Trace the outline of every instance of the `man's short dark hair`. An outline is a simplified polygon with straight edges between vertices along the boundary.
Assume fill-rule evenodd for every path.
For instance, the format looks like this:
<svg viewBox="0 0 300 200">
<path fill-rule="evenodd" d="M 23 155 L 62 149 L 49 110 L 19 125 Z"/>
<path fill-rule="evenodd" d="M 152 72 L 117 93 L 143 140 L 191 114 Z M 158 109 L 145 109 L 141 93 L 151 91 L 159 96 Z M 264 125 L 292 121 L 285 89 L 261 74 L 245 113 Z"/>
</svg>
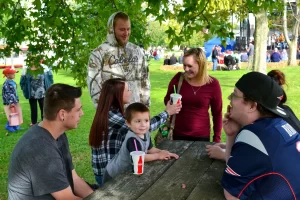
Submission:
<svg viewBox="0 0 300 200">
<path fill-rule="evenodd" d="M 67 111 L 67 112 L 71 111 L 74 107 L 75 101 L 76 98 L 80 98 L 82 94 L 81 88 L 79 87 L 74 87 L 66 84 L 56 83 L 58 84 L 54 84 L 47 89 L 44 101 L 44 118 L 48 120 L 55 120 L 56 117 L 59 110 L 63 109 Z"/>
<path fill-rule="evenodd" d="M 133 117 L 134 113 L 139 112 L 143 113 L 146 112 L 150 114 L 150 112 L 148 108 L 148 107 L 141 103 L 134 103 L 130 104 L 127 108 L 125 112 L 125 118 L 128 122 L 132 122 L 131 121 Z"/>
</svg>

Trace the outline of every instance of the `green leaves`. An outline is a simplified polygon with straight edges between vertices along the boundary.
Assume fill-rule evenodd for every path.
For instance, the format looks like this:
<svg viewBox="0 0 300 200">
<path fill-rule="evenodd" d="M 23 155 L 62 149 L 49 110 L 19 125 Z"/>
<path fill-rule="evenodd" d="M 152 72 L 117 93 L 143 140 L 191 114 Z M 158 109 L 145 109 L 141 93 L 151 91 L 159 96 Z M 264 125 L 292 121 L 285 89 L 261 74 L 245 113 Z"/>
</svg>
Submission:
<svg viewBox="0 0 300 200">
<path fill-rule="evenodd" d="M 70 69 L 74 78 L 79 85 L 85 85 L 86 73 L 86 66 L 91 51 L 105 41 L 107 30 L 107 21 L 110 15 L 115 12 L 121 10 L 125 12 L 130 16 L 132 27 L 130 40 L 138 45 L 142 44 L 146 47 L 150 45 L 163 46 L 168 45 L 171 47 L 175 45 L 202 46 L 204 41 L 214 36 L 218 36 L 222 38 L 233 37 L 231 30 L 232 26 L 228 19 L 232 13 L 236 14 L 242 19 L 247 16 L 249 11 L 256 12 L 261 8 L 272 11 L 277 9 L 280 13 L 281 0 L 275 0 L 189 0 L 180 2 L 175 0 L 116 0 L 112 1 L 108 0 L 63 0 L 59 1 L 55 0 L 33 0 L 31 5 L 24 0 L 17 2 L 10 0 L 2 0 L 0 3 L 0 24 L 1 30 L 0 37 L 4 38 L 7 45 L 5 49 L 0 49 L 0 53 L 10 54 L 12 48 L 17 51 L 22 42 L 28 43 L 30 53 L 27 60 L 27 65 L 37 65 L 42 57 L 48 66 L 53 66 L 55 62 L 59 64 L 52 69 Z M 208 28 L 208 33 L 203 32 L 204 28 Z"/>
<path fill-rule="evenodd" d="M 34 0 L 33 3 L 35 9 L 40 10 L 41 8 L 41 1 L 39 0 Z"/>
</svg>

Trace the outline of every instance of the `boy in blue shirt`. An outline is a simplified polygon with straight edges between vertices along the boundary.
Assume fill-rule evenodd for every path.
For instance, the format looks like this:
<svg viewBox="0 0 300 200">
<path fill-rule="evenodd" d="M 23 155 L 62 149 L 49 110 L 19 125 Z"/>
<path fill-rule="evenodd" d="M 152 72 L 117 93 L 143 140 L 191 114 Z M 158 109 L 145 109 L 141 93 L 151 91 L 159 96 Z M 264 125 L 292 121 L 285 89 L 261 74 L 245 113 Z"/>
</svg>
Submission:
<svg viewBox="0 0 300 200">
<path fill-rule="evenodd" d="M 14 132 L 21 129 L 19 125 L 13 126 L 10 125 L 9 118 L 12 111 L 13 109 L 17 114 L 18 112 L 18 118 L 19 124 L 23 124 L 22 112 L 21 108 L 19 104 L 19 99 L 17 93 L 17 85 L 15 81 L 13 80 L 15 77 L 15 73 L 19 72 L 12 68 L 7 68 L 3 70 L 3 73 L 6 78 L 6 79 L 3 85 L 2 92 L 2 97 L 4 106 L 4 110 L 6 114 L 8 122 L 7 123 L 5 127 L 5 129 L 9 131 L 10 132 Z"/>
</svg>

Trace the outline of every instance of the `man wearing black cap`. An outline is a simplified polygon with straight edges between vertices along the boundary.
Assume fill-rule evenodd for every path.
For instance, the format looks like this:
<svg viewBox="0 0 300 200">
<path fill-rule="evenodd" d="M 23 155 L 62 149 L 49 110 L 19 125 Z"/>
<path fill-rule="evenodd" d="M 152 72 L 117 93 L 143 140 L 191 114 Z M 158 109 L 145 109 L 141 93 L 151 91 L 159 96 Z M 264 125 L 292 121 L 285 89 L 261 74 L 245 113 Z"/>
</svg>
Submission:
<svg viewBox="0 0 300 200">
<path fill-rule="evenodd" d="M 226 151 L 226 158 L 227 164 L 222 181 L 225 197 L 228 199 L 300 199 L 300 175 L 299 171 L 300 163 L 300 135 L 283 118 L 288 116 L 284 109 L 277 106 L 283 96 L 283 92 L 280 86 L 270 77 L 258 72 L 251 72 L 242 76 L 235 85 L 234 92 L 228 97 L 230 104 L 223 120 L 223 127 L 227 136 Z"/>
</svg>

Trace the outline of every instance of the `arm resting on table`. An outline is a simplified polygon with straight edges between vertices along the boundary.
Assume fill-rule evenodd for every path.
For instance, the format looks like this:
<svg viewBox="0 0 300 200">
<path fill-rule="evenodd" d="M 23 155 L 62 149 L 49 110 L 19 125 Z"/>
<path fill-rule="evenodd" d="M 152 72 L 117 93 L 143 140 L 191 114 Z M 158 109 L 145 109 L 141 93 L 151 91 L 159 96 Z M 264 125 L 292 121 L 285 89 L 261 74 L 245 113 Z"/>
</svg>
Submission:
<svg viewBox="0 0 300 200">
<path fill-rule="evenodd" d="M 178 159 L 179 156 L 176 154 L 168 152 L 170 151 L 162 150 L 161 150 L 157 148 L 153 147 L 149 150 L 148 150 L 147 154 L 145 156 L 145 162 L 148 162 L 156 160 L 168 160 L 172 158 L 172 157 L 176 159 Z"/>
<path fill-rule="evenodd" d="M 93 190 L 90 187 L 83 179 L 79 177 L 74 169 L 72 171 L 72 175 L 74 183 L 74 191 L 76 195 L 82 198 L 84 198 L 91 194 L 92 192 L 93 194 Z"/>
<path fill-rule="evenodd" d="M 81 200 L 82 198 L 75 196 L 72 192 L 72 190 L 70 186 L 68 187 L 67 188 L 60 191 L 58 191 L 50 194 L 57 200 Z"/>
</svg>

